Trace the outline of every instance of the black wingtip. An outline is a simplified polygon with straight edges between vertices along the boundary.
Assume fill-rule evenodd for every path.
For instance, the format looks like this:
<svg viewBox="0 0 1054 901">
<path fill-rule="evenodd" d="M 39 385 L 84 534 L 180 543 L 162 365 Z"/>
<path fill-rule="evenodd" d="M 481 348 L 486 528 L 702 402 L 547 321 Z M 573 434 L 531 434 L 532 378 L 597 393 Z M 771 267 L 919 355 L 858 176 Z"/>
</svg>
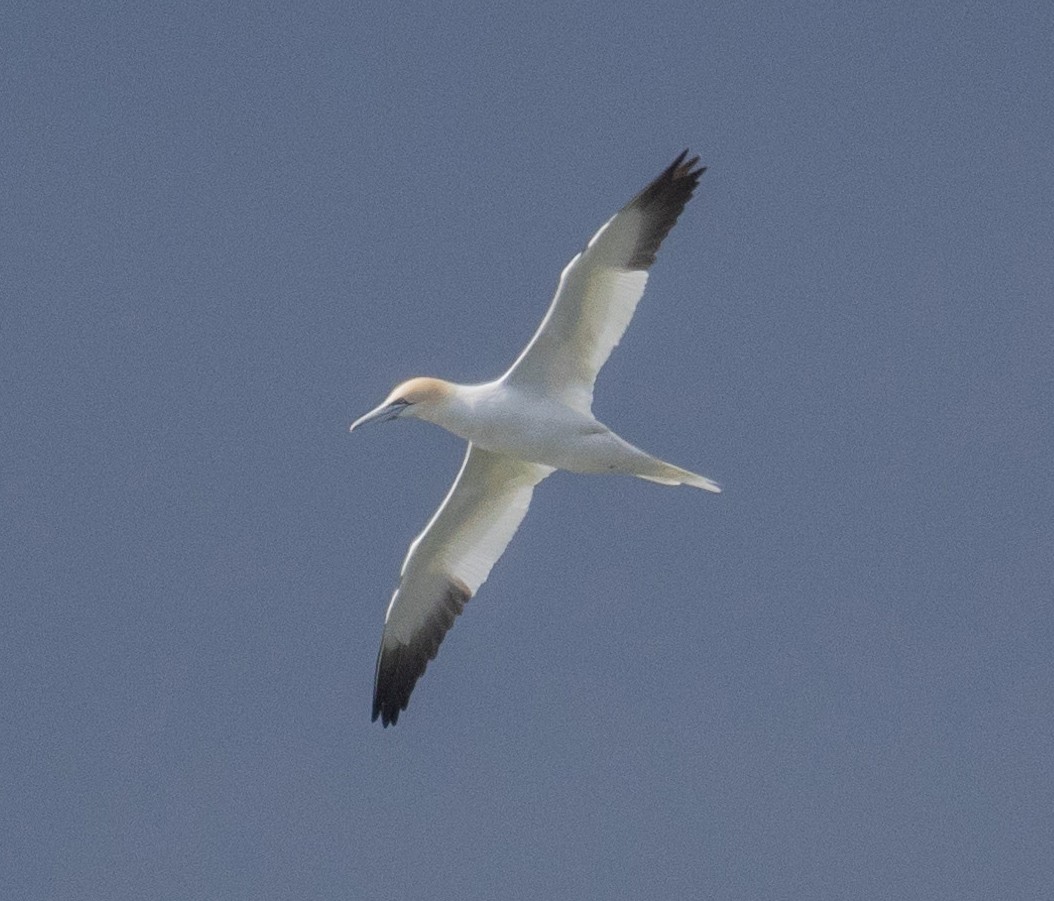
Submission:
<svg viewBox="0 0 1054 901">
<path fill-rule="evenodd" d="M 406 709 L 417 681 L 423 675 L 429 661 L 435 658 L 440 644 L 471 596 L 467 586 L 455 580 L 447 585 L 446 591 L 423 626 L 408 644 L 385 644 L 383 638 L 378 654 L 376 668 L 371 722 L 381 718 L 383 727 L 396 724 L 402 711 Z"/>
<path fill-rule="evenodd" d="M 627 204 L 627 208 L 634 207 L 646 214 L 649 220 L 649 226 L 643 234 L 630 262 L 630 269 L 647 269 L 653 264 L 659 247 L 677 220 L 698 184 L 701 176 L 706 170 L 706 166 L 699 166 L 699 156 L 688 157 L 689 151 L 686 147 L 662 173 L 651 182 Z"/>
<path fill-rule="evenodd" d="M 689 159 L 688 155 L 690 151 L 686 147 L 674 160 L 655 181 L 668 180 L 677 181 L 683 179 L 691 179 L 697 184 L 699 178 L 706 170 L 706 166 L 699 166 L 700 157 L 696 154 Z"/>
</svg>

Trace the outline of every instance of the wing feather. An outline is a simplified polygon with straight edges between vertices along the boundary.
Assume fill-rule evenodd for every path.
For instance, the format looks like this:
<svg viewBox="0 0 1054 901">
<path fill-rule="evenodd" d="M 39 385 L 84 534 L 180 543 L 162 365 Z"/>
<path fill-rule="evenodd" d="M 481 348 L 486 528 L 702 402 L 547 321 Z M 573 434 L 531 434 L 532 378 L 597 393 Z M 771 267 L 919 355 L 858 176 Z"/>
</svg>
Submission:
<svg viewBox="0 0 1054 901">
<path fill-rule="evenodd" d="M 382 718 L 384 726 L 397 722 L 400 712 L 406 708 L 414 687 L 465 604 L 484 582 L 516 531 L 528 509 L 535 485 L 553 471 L 550 467 L 529 463 L 483 450 L 470 444 L 460 471 L 447 496 L 423 532 L 412 542 L 402 568 L 400 583 L 388 607 L 376 671 L 372 719 Z"/>
<path fill-rule="evenodd" d="M 687 150 L 604 225 L 563 270 L 551 306 L 533 338 L 504 377 L 507 383 L 529 388 L 534 386 L 587 413 L 591 409 L 594 379 L 627 328 L 645 288 L 649 269 L 661 244 L 692 195 L 705 168 L 697 168 L 698 157 L 687 159 Z"/>
</svg>

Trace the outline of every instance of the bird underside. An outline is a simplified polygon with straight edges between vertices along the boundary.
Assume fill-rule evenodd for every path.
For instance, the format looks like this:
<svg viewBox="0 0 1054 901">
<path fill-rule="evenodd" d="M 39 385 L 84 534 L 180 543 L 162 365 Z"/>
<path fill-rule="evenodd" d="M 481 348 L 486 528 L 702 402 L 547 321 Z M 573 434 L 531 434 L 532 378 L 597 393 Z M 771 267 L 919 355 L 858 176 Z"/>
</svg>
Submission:
<svg viewBox="0 0 1054 901">
<path fill-rule="evenodd" d="M 593 418 L 575 414 L 577 420 L 572 428 L 564 423 L 549 430 L 544 425 L 545 420 L 536 420 L 531 428 L 505 428 L 496 435 L 472 435 L 473 442 L 495 453 L 579 474 L 616 474 L 627 475 L 670 486 L 687 485 L 717 493 L 721 491 L 718 485 L 706 477 L 666 462 L 636 447 Z"/>
</svg>

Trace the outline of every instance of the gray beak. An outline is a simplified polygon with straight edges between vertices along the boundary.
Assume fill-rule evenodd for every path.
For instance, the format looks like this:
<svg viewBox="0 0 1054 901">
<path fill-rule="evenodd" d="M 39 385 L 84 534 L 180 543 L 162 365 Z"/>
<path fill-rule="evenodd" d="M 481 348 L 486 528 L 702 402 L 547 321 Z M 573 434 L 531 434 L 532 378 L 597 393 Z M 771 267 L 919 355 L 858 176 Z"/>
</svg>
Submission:
<svg viewBox="0 0 1054 901">
<path fill-rule="evenodd" d="M 376 422 L 383 422 L 397 418 L 400 414 L 408 405 L 405 401 L 395 401 L 395 402 L 383 404 L 358 419 L 351 424 L 349 431 L 353 431 L 361 426 Z"/>
</svg>

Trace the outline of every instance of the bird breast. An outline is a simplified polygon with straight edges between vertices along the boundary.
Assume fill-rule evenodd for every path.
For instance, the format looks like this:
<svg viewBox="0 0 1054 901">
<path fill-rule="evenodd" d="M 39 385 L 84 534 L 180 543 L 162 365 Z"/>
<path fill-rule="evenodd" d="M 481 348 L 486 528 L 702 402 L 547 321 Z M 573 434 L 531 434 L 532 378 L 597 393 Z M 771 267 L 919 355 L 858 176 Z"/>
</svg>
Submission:
<svg viewBox="0 0 1054 901">
<path fill-rule="evenodd" d="M 576 468 L 573 464 L 583 453 L 592 454 L 597 446 L 610 432 L 592 417 L 551 399 L 513 390 L 501 385 L 487 385 L 466 393 L 439 425 L 487 450 L 531 462 L 562 468 Z"/>
</svg>

